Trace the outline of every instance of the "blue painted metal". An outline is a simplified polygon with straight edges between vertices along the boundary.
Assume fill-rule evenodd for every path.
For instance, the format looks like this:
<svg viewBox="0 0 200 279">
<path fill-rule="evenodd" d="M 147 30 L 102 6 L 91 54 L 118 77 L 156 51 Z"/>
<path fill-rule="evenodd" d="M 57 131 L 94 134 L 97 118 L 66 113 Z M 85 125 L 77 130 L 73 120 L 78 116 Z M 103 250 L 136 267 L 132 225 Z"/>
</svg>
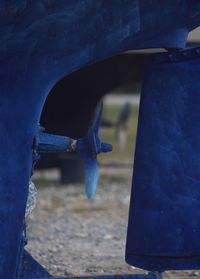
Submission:
<svg viewBox="0 0 200 279">
<path fill-rule="evenodd" d="M 1 0 L 0 5 L 0 60 L 1 64 L 0 73 L 0 129 L 1 133 L 0 142 L 0 162 L 1 166 L 0 179 L 0 279 L 16 279 L 18 267 L 22 258 L 23 248 L 20 244 L 23 233 L 25 211 L 28 192 L 29 179 L 32 171 L 32 165 L 36 155 L 32 153 L 32 143 L 38 128 L 37 126 L 43 105 L 48 94 L 53 85 L 64 76 L 86 65 L 129 49 L 154 47 L 177 48 L 184 47 L 188 32 L 200 24 L 200 2 L 196 0 L 168 0 L 164 1 L 156 0 L 149 2 L 145 0 L 116 0 L 111 1 L 103 0 L 99 1 L 83 0 Z M 166 72 L 165 78 L 171 78 L 171 72 Z M 195 239 L 193 247 L 197 244 Z"/>
<path fill-rule="evenodd" d="M 159 54 L 152 57 L 146 66 L 146 72 L 142 90 L 134 168 L 132 198 L 130 205 L 130 211 L 126 255 L 127 263 L 149 270 L 190 269 L 199 269 L 200 256 L 200 245 L 199 241 L 200 229 L 200 193 L 199 189 L 200 183 L 200 121 L 200 111 L 199 107 L 200 101 L 200 81 L 199 77 L 200 69 L 200 48 Z"/>
<path fill-rule="evenodd" d="M 16 277 L 18 279 L 47 279 L 56 278 L 52 276 L 33 258 L 26 250 L 24 250 L 21 262 L 19 266 L 18 265 L 18 269 Z"/>
<path fill-rule="evenodd" d="M 45 132 L 45 129 L 39 126 L 37 134 L 35 138 L 34 147 L 33 147 L 39 154 L 44 153 L 59 152 L 64 151 L 68 152 L 69 151 L 73 151 L 72 145 L 73 143 L 73 139 L 70 139 L 69 137 L 57 135 L 50 134 Z"/>
</svg>

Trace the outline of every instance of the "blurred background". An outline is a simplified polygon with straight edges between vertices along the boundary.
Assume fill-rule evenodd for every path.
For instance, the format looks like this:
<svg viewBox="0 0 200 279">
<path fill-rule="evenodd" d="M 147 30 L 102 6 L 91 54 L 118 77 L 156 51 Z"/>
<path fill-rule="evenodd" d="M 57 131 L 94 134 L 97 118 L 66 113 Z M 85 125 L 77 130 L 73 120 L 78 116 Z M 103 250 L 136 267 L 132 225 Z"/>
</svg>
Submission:
<svg viewBox="0 0 200 279">
<path fill-rule="evenodd" d="M 101 138 L 113 145 L 113 152 L 99 156 L 100 179 L 96 197 L 91 201 L 87 201 L 84 192 L 83 166 L 81 160 L 74 154 L 50 154 L 42 156 L 36 167 L 36 171 L 34 175 L 34 181 L 38 189 L 38 196 L 37 207 L 28 218 L 28 235 L 29 239 L 28 250 L 51 272 L 56 275 L 68 275 L 128 273 L 142 272 L 125 264 L 124 255 L 131 181 L 139 105 L 141 82 L 144 70 L 144 62 L 147 57 L 156 51 L 150 50 L 130 51 L 94 64 L 75 72 L 59 81 L 52 89 L 46 101 L 41 118 L 41 125 L 46 128 L 47 132 L 69 136 L 76 139 L 85 135 L 94 117 L 96 105 L 103 99 L 104 109 L 100 131 Z M 166 274 L 166 278 L 200 278 L 200 272 L 170 272 Z M 200 29 L 197 29 L 190 34 L 188 41 L 188 47 L 193 47 L 198 45 L 200 41 Z M 156 50 L 157 52 L 166 50 Z"/>
</svg>

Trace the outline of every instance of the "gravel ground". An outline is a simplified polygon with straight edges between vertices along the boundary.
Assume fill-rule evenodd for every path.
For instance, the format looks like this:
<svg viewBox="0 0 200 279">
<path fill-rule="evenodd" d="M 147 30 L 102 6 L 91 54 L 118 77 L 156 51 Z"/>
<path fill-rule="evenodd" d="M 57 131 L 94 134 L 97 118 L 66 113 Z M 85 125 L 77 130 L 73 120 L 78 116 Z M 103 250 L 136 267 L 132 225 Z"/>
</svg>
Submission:
<svg viewBox="0 0 200 279">
<path fill-rule="evenodd" d="M 51 179 L 47 181 L 37 178 L 36 182 L 39 192 L 37 206 L 29 218 L 28 223 L 28 233 L 29 243 L 27 248 L 37 260 L 50 271 L 53 275 L 75 275 L 108 274 L 133 273 L 141 273 L 141 270 L 135 269 L 126 264 L 124 260 L 124 253 L 127 224 L 129 200 L 131 180 L 131 169 L 113 170 L 106 169 L 101 171 L 102 174 L 97 193 L 93 201 L 88 201 L 85 196 L 83 186 L 81 185 L 59 185 L 56 179 Z M 183 278 L 194 279 L 200 278 L 200 271 L 190 271 L 178 272 L 174 271 L 166 273 L 164 278 L 173 279 Z"/>
</svg>

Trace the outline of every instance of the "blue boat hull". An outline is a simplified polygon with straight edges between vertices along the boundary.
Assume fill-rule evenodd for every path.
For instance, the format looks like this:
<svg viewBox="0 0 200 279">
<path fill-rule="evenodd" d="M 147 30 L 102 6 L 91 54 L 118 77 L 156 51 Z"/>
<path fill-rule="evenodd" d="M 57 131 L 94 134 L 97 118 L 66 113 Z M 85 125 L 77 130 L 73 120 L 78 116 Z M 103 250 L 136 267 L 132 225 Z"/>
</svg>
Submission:
<svg viewBox="0 0 200 279">
<path fill-rule="evenodd" d="M 33 163 L 32 144 L 45 100 L 51 89 L 61 78 L 82 67 L 129 49 L 155 47 L 178 48 L 184 47 L 188 32 L 200 24 L 199 1 L 179 1 L 169 0 L 164 2 L 160 1 L 151 1 L 151 5 L 144 0 L 115 0 L 111 1 L 69 0 L 40 0 L 28 1 L 22 0 L 16 1 L 6 0 L 0 2 L 0 60 L 1 64 L 0 73 L 0 129 L 1 133 L 0 142 L 0 163 L 1 167 L 0 176 L 0 278 L 5 279 L 17 278 L 18 269 L 23 251 L 22 237 L 24 224 L 24 216 L 28 191 L 28 185 Z"/>
</svg>

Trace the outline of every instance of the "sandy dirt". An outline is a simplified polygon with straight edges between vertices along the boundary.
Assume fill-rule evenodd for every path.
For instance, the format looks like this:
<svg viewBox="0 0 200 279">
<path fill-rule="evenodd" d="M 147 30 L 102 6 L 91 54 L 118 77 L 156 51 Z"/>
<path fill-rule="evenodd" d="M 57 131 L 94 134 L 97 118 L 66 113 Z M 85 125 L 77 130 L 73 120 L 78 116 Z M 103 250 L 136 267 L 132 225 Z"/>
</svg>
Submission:
<svg viewBox="0 0 200 279">
<path fill-rule="evenodd" d="M 36 259 L 54 275 L 81 275 L 135 273 L 139 273 L 144 272 L 126 264 L 124 259 L 127 223 L 131 180 L 131 169 L 120 170 L 116 169 L 107 169 L 101 170 L 101 177 L 97 193 L 93 201 L 88 201 L 85 196 L 84 192 L 83 185 L 60 185 L 53 175 L 49 181 L 41 180 L 41 176 L 35 180 L 39 192 L 37 206 L 29 218 L 28 225 L 28 236 L 29 240 L 28 249 Z M 192 279 L 196 279 L 200 278 L 200 271 L 173 271 L 165 273 L 164 278 L 173 279 L 185 278 Z"/>
</svg>

